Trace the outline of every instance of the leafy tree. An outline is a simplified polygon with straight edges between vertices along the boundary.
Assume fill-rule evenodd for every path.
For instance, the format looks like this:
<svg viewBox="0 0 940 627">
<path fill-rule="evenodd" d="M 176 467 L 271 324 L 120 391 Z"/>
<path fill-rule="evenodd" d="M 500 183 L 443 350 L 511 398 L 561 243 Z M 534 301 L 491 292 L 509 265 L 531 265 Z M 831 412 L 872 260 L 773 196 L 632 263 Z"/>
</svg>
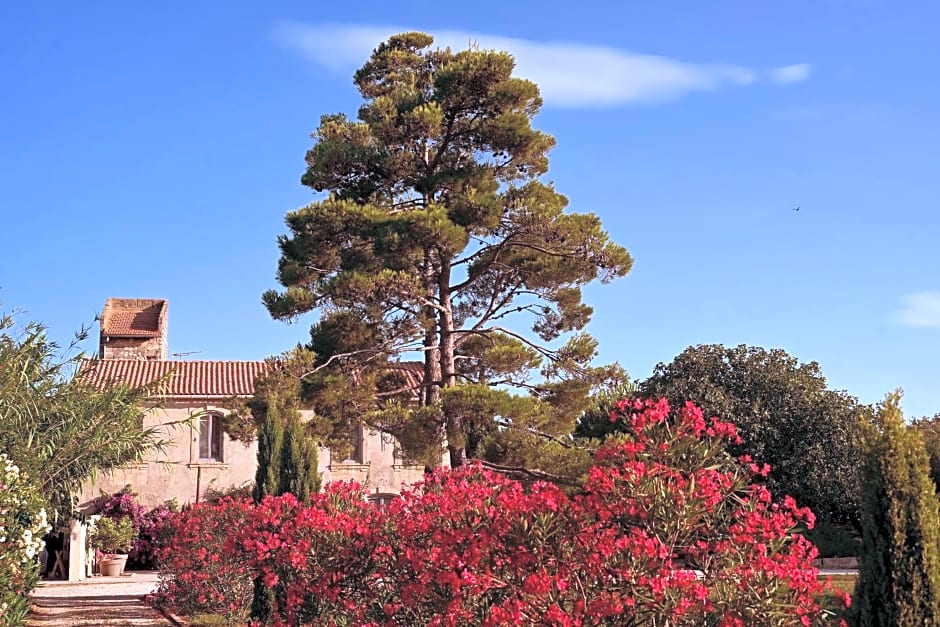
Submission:
<svg viewBox="0 0 940 627">
<path fill-rule="evenodd" d="M 940 525 L 936 495 L 929 474 L 929 463 L 923 440 L 917 430 L 906 427 L 899 404 L 901 394 L 893 393 L 880 405 L 873 421 L 865 424 L 865 461 L 862 471 L 864 477 L 862 518 L 863 548 L 860 571 L 852 607 L 855 624 L 865 627 L 934 625 L 940 623 Z"/>
<path fill-rule="evenodd" d="M 535 84 L 512 76 L 514 61 L 508 53 L 473 48 L 457 52 L 432 48 L 433 38 L 423 33 L 403 33 L 379 45 L 353 79 L 364 100 L 355 121 L 342 113 L 322 116 L 301 183 L 328 195 L 286 216 L 290 234 L 279 238 L 281 254 L 277 278 L 286 290 L 266 292 L 262 298 L 274 318 L 288 320 L 315 309 L 321 314 L 310 339 L 319 370 L 307 378 L 318 391 L 310 400 L 316 406 L 320 397 L 354 397 L 347 409 L 378 392 L 384 407 L 367 418 L 373 425 L 398 435 L 408 456 L 437 463 L 446 438 L 451 465 L 458 466 L 484 442 L 507 432 L 569 434 L 592 386 L 622 377 L 619 366 L 591 367 L 597 342 L 583 331 L 593 311 L 581 301 L 581 287 L 597 278 L 605 283 L 628 272 L 632 262 L 626 250 L 610 241 L 596 214 L 565 213 L 567 199 L 539 178 L 546 172 L 554 139 L 530 126 L 542 103 Z M 382 392 L 387 363 L 413 350 L 423 363 L 423 385 L 414 404 L 408 394 Z M 503 428 L 498 430 L 492 416 L 502 417 Z M 529 323 L 533 334 L 520 331 Z"/>
<path fill-rule="evenodd" d="M 36 484 L 55 512 L 67 514 L 73 510 L 73 497 L 83 482 L 128 463 L 140 461 L 153 452 L 163 450 L 166 444 L 158 427 L 144 427 L 141 415 L 151 392 L 149 388 L 133 390 L 119 384 L 105 391 L 94 390 L 75 374 L 83 356 L 67 348 L 63 357 L 59 347 L 48 339 L 45 327 L 37 323 L 17 326 L 12 315 L 0 316 L 0 446 Z M 83 340 L 87 334 L 82 331 L 75 340 Z"/>
<path fill-rule="evenodd" d="M 930 476 L 939 494 L 940 492 L 940 412 L 932 417 L 916 419 L 911 422 L 911 426 L 920 433 L 925 443 L 930 465 Z"/>
<path fill-rule="evenodd" d="M 659 364 L 650 378 L 640 384 L 638 392 L 641 396 L 655 397 L 664 396 L 674 403 L 688 399 L 700 405 L 706 413 L 735 423 L 744 443 L 734 449 L 736 454 L 748 454 L 758 462 L 769 464 L 772 469 L 766 483 L 774 494 L 789 494 L 826 521 L 858 524 L 860 488 L 856 470 L 860 463 L 858 417 L 870 411 L 846 393 L 828 389 L 817 362 L 802 363 L 782 350 L 740 346 L 731 349 L 720 345 L 701 345 L 688 348 L 668 364 Z"/>
</svg>

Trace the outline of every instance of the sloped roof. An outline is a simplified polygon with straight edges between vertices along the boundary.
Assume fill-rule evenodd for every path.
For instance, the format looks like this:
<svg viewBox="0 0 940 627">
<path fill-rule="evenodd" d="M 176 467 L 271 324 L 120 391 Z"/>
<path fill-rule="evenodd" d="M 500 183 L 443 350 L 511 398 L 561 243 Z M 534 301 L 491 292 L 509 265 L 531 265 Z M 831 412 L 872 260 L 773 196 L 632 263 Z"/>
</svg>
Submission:
<svg viewBox="0 0 940 627">
<path fill-rule="evenodd" d="M 103 390 L 115 384 L 125 384 L 132 388 L 139 388 L 163 379 L 158 389 L 158 394 L 169 397 L 198 398 L 214 397 L 225 398 L 234 396 L 245 397 L 253 395 L 255 378 L 265 372 L 267 365 L 265 361 L 198 361 L 89 359 L 82 362 L 78 375 L 96 389 Z M 407 388 L 419 392 L 424 372 L 423 363 L 410 361 L 390 363 L 387 369 L 404 374 Z"/>
<path fill-rule="evenodd" d="M 416 361 L 406 361 L 389 363 L 386 369 L 389 371 L 402 374 L 404 379 L 404 384 L 402 389 L 409 390 L 417 398 L 421 392 L 422 383 L 424 379 L 424 363 Z"/>
<path fill-rule="evenodd" d="M 101 318 L 101 332 L 103 336 L 120 337 L 157 337 L 162 334 L 161 319 L 165 320 L 167 301 L 163 299 L 143 299 L 109 298 L 106 302 Z"/>
<path fill-rule="evenodd" d="M 163 379 L 157 390 L 157 394 L 170 397 L 201 398 L 211 397 L 226 398 L 234 396 L 247 397 L 253 394 L 255 377 L 264 372 L 267 366 L 264 361 L 206 361 L 132 360 L 103 359 L 83 361 L 78 375 L 95 388 L 101 390 L 116 384 L 125 384 L 132 388 L 139 388 Z"/>
</svg>

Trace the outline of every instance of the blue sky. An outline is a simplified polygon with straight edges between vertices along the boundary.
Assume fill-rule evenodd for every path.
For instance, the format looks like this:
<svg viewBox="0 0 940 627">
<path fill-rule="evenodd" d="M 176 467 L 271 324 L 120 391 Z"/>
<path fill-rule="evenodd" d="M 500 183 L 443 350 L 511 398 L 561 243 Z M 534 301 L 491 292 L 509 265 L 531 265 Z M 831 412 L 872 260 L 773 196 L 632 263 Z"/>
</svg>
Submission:
<svg viewBox="0 0 940 627">
<path fill-rule="evenodd" d="M 546 104 L 535 125 L 558 138 L 549 177 L 570 200 L 572 211 L 599 213 L 612 238 L 632 251 L 636 267 L 625 279 L 586 290 L 603 361 L 618 360 L 637 378 L 694 343 L 780 347 L 803 361 L 818 360 L 831 385 L 873 403 L 894 387 L 903 387 L 909 416 L 940 412 L 940 234 L 938 170 L 940 87 L 935 80 L 940 4 L 837 0 L 805 2 L 517 3 L 482 0 L 472 3 L 228 3 L 12 2 L 0 4 L 0 302 L 46 324 L 61 341 L 98 312 L 108 296 L 169 298 L 170 350 L 203 359 L 261 359 L 306 339 L 310 318 L 291 325 L 270 320 L 259 294 L 275 285 L 276 244 L 285 213 L 312 200 L 312 192 L 299 184 L 310 133 L 324 113 L 354 113 L 360 102 L 350 77 L 382 37 L 399 29 L 425 30 L 456 46 L 472 40 L 515 53 L 521 74 L 542 84 Z"/>
</svg>

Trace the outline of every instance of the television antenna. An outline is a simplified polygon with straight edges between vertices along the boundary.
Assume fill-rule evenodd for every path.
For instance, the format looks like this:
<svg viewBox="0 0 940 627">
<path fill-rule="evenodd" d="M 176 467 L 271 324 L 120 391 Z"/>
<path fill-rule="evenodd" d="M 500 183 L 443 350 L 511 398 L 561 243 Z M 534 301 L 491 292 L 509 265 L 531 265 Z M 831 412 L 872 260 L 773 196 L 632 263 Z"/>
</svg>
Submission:
<svg viewBox="0 0 940 627">
<path fill-rule="evenodd" d="M 172 356 L 176 358 L 184 357 L 195 354 L 201 353 L 204 351 L 198 350 L 197 351 L 177 352 L 171 353 Z"/>
</svg>

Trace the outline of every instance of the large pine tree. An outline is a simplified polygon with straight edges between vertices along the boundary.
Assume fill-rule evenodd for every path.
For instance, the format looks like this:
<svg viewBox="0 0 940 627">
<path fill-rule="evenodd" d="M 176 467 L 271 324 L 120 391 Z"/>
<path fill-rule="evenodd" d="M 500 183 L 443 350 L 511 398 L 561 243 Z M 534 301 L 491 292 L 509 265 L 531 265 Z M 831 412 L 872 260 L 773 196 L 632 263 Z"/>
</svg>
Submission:
<svg viewBox="0 0 940 627">
<path fill-rule="evenodd" d="M 859 577 L 853 599 L 854 623 L 863 627 L 917 627 L 940 624 L 940 527 L 937 498 L 930 475 L 929 461 L 922 437 L 917 431 L 905 425 L 899 405 L 900 395 L 892 394 L 880 405 L 873 424 L 867 425 L 867 458 L 863 468 L 863 550 Z"/>
<path fill-rule="evenodd" d="M 286 216 L 290 234 L 281 237 L 278 278 L 286 290 L 265 292 L 263 299 L 273 317 L 288 320 L 315 309 L 320 315 L 309 346 L 316 354 L 316 371 L 306 376 L 307 397 L 319 413 L 348 423 L 350 410 L 361 418 L 376 393 L 384 408 L 365 417 L 374 426 L 397 434 L 410 458 L 438 462 L 445 439 L 453 466 L 471 455 L 499 462 L 502 468 L 529 466 L 543 456 L 536 445 L 526 452 L 505 439 L 569 434 L 593 387 L 623 380 L 619 366 L 593 367 L 597 342 L 583 331 L 593 310 L 582 302 L 581 287 L 599 278 L 603 283 L 627 274 L 632 262 L 626 250 L 610 241 L 596 214 L 566 212 L 567 199 L 539 177 L 546 173 L 554 139 L 530 126 L 542 103 L 536 84 L 512 76 L 515 62 L 509 53 L 473 48 L 457 52 L 432 48 L 433 39 L 424 33 L 404 33 L 381 44 L 353 79 L 364 100 L 355 121 L 342 114 L 322 116 L 301 182 L 325 196 Z M 401 378 L 384 365 L 399 358 L 422 361 L 424 383 L 415 406 Z"/>
</svg>

